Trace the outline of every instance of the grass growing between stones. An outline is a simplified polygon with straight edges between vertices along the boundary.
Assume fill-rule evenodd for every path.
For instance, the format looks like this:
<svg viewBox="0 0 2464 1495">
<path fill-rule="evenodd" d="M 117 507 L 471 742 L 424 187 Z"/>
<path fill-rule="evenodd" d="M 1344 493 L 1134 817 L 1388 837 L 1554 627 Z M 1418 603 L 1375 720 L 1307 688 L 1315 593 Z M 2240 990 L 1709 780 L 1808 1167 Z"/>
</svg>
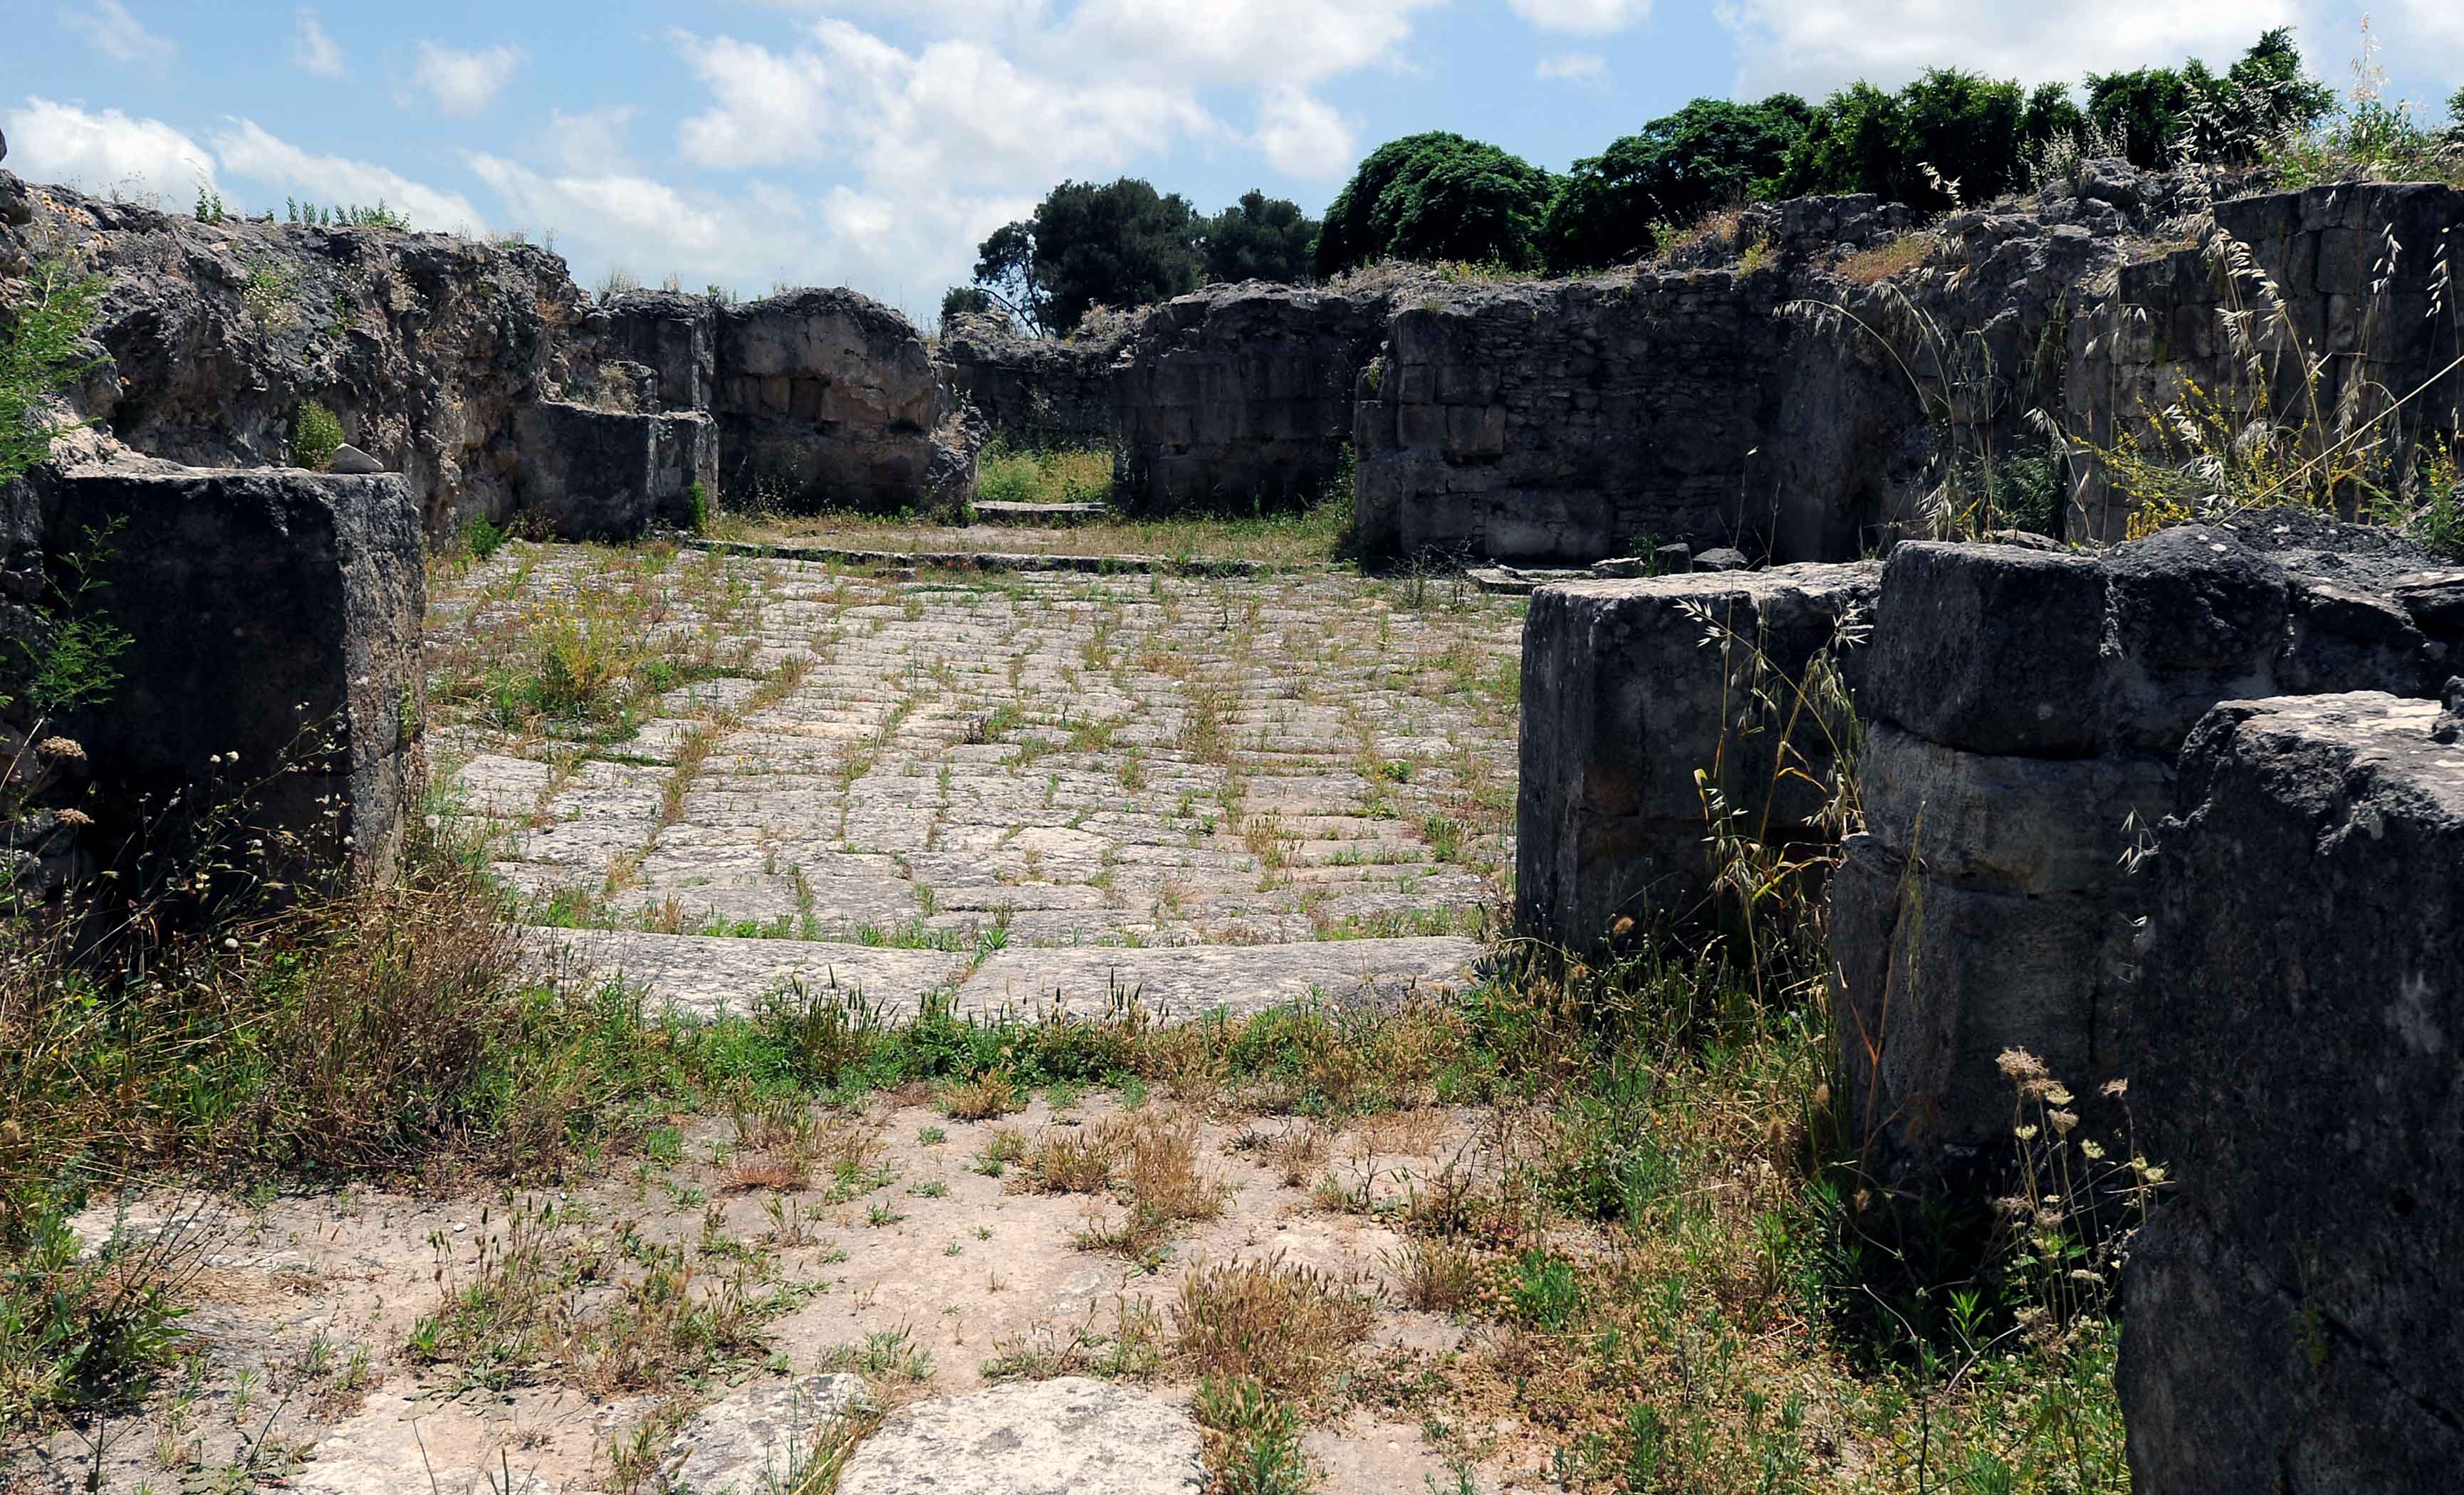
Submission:
<svg viewBox="0 0 2464 1495">
<path fill-rule="evenodd" d="M 1244 561 L 1293 566 L 1336 564 L 1348 559 L 1351 525 L 1350 504 L 1336 501 L 1295 513 L 1238 517 L 1106 517 L 1098 521 L 1059 528 L 981 523 L 966 526 L 935 525 L 911 517 L 848 515 L 737 517 L 712 532 L 715 538 L 760 543 L 803 543 L 822 548 L 909 553 L 974 552 L 1160 559 L 1167 561 Z M 1082 491 L 1071 478 L 1038 477 L 1025 488 L 1042 495 L 1028 501 L 1089 501 L 1051 497 L 1050 494 Z M 1104 485 L 1110 491 L 1110 457 L 1104 454 Z"/>
</svg>

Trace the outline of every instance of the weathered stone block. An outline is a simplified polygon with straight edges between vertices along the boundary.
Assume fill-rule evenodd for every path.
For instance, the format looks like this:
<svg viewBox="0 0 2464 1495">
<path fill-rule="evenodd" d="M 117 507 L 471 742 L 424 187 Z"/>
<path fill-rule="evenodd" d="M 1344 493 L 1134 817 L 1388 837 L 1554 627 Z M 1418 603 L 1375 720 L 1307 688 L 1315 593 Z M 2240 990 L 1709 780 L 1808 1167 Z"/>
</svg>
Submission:
<svg viewBox="0 0 2464 1495">
<path fill-rule="evenodd" d="M 1860 792 L 1867 826 L 1878 845 L 1898 860 L 1916 863 L 1933 876 L 2029 895 L 2099 893 L 2113 887 L 2117 866 L 2133 844 L 2127 822 L 2150 831 L 2172 803 L 2172 773 L 2166 758 L 2136 753 L 2079 759 L 1975 754 L 1943 746 L 1879 720 L 1870 726 L 1859 763 Z"/>
<path fill-rule="evenodd" d="M 225 798 L 240 806 L 241 837 L 265 841 L 265 875 L 296 881 L 336 866 L 378 876 L 389 869 L 422 784 L 424 557 L 420 508 L 399 475 L 331 476 L 292 470 L 202 471 L 163 464 L 76 469 L 44 484 L 53 552 L 77 546 L 88 530 L 105 536 L 96 601 L 109 624 L 129 635 L 119 684 L 104 700 L 77 711 L 64 730 L 86 748 L 96 785 L 94 844 L 110 856 L 182 794 L 187 804 Z"/>
<path fill-rule="evenodd" d="M 716 330 L 715 390 L 711 408 L 725 446 L 721 476 L 732 502 L 769 502 L 791 509 L 846 508 L 875 512 L 925 510 L 937 439 L 955 404 L 916 330 L 901 314 L 850 290 L 806 289 L 722 309 Z"/>
<path fill-rule="evenodd" d="M 2120 749 L 2170 752 L 2199 715 L 2220 698 L 2269 693 L 2287 630 L 2289 587 L 2282 568 L 2220 527 L 2184 527 L 2094 557 L 1984 544 L 1912 543 L 1893 551 L 1877 608 L 1868 711 L 1931 740 L 1977 753 L 2065 757 Z"/>
<path fill-rule="evenodd" d="M 1854 1118 L 1877 1173 L 1921 1186 L 1980 1159 L 1990 1164 L 2009 1146 L 2013 1097 L 1995 1059 L 2006 1047 L 2025 1047 L 2083 1094 L 2114 1070 L 2129 950 L 2129 921 L 2110 897 L 2094 893 L 2032 895 L 1930 875 L 1888 854 L 1871 835 L 1852 837 L 1834 883 L 1832 928 L 1843 998 L 1841 1046 L 1849 1069 Z"/>
<path fill-rule="evenodd" d="M 1518 809 L 1517 924 L 1525 933 L 1579 949 L 1596 945 L 1618 916 L 1683 918 L 1699 914 L 1709 884 L 1708 813 L 1696 770 L 1737 810 L 1782 837 L 1811 834 L 1831 760 L 1829 733 L 1844 726 L 1797 694 L 1811 659 L 1837 643 L 1841 623 L 1872 597 L 1879 570 L 1869 562 L 1566 583 L 1535 591 L 1524 639 L 1522 766 Z M 1808 777 L 1776 775 L 1783 731 Z"/>
<path fill-rule="evenodd" d="M 693 519 L 691 491 L 698 483 L 707 502 L 715 502 L 718 470 L 716 429 L 709 417 L 693 411 L 648 415 L 604 411 L 559 402 L 544 402 L 522 409 L 516 424 L 522 450 L 522 470 L 517 478 L 519 514 L 527 520 L 559 539 L 617 540 L 638 538 L 653 525 L 687 528 Z"/>
<path fill-rule="evenodd" d="M 1899 545 L 1884 565 L 1861 710 L 1933 741 L 1979 753 L 2057 755 L 2089 753 L 2098 741 L 2098 722 L 2082 706 L 2097 699 L 2107 592 L 2102 569 L 2092 557 L 1999 546 L 1922 542 Z"/>
<path fill-rule="evenodd" d="M 2163 826 L 2137 1010 L 2143 1045 L 2130 1094 L 2146 1151 L 2174 1179 L 2135 1248 L 2126 1277 L 2122 1390 L 2135 1488 L 2148 1495 L 2216 1495 L 2256 1489 L 2407 1491 L 2447 1487 L 2464 1462 L 2464 1410 L 2453 1376 L 2464 1308 L 2453 1286 L 2464 1263 L 2464 749 L 2432 740 L 2437 703 L 2355 693 L 2226 703 L 2202 721 L 2182 752 L 2178 815 Z"/>
</svg>

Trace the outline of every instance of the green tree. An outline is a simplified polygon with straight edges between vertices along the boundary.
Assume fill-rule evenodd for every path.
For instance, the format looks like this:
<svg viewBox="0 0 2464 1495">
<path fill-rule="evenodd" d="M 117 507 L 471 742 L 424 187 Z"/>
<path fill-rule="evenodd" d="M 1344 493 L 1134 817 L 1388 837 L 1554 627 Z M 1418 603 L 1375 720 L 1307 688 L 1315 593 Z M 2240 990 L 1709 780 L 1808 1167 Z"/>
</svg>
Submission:
<svg viewBox="0 0 2464 1495">
<path fill-rule="evenodd" d="M 1199 278 L 1197 216 L 1189 203 L 1177 194 L 1160 194 L 1145 180 L 1125 177 L 1109 184 L 1063 182 L 1038 205 L 1031 218 L 1001 226 L 979 246 L 975 281 L 1030 327 L 1043 332 L 1068 332 L 1094 304 L 1128 309 L 1193 290 Z"/>
<path fill-rule="evenodd" d="M 1991 79 L 1958 69 L 1931 69 L 1892 95 L 1862 81 L 1831 95 L 1815 112 L 1784 175 L 1790 191 L 1800 192 L 1867 192 L 1933 211 L 1959 202 L 1985 202 L 2025 186 L 2026 164 L 2033 151 L 2057 134 L 2076 131 L 2079 113 L 2065 89 L 2051 84 L 2025 95 L 2015 81 Z"/>
<path fill-rule="evenodd" d="M 1698 98 L 1674 114 L 1648 121 L 1639 132 L 1613 142 L 1599 156 L 1577 160 L 1560 184 L 1543 223 L 1541 242 L 1549 268 L 1561 273 L 1630 260 L 1654 249 L 1657 225 L 1679 225 L 1730 201 L 1771 194 L 1813 111 L 1801 98 L 1780 93 L 1752 105 Z"/>
<path fill-rule="evenodd" d="M 1495 146 L 1448 132 L 1426 132 L 1388 143 L 1367 156 L 1331 206 L 1313 255 L 1319 275 L 1330 275 L 1383 257 L 1424 261 L 1461 260 L 1531 269 L 1540 262 L 1536 238 L 1553 190 L 1551 174 Z"/>
<path fill-rule="evenodd" d="M 940 305 L 939 320 L 945 327 L 957 317 L 967 315 L 986 315 L 995 313 L 996 304 L 991 294 L 981 287 L 971 285 L 948 287 Z"/>
<path fill-rule="evenodd" d="M 1312 247 L 1322 226 L 1291 200 L 1268 198 L 1255 187 L 1242 196 L 1238 203 L 1199 222 L 1199 254 L 1205 278 L 1212 282 L 1235 282 L 1251 279 L 1297 284 L 1312 277 Z"/>
<path fill-rule="evenodd" d="M 1899 197 L 1903 175 L 1903 125 L 1898 98 L 1861 80 L 1834 93 L 1813 111 L 1803 134 L 1792 149 L 1783 176 L 1787 193 L 1871 192 L 1886 197 Z"/>
<path fill-rule="evenodd" d="M 2303 74 L 2301 57 L 2287 27 L 2270 30 L 2220 77 L 2195 58 L 2177 68 L 2150 68 L 2087 77 L 2088 117 L 2100 133 L 2118 142 L 2130 161 L 2143 168 L 2158 168 L 2181 160 L 2240 164 L 2255 161 L 2272 143 L 2318 124 L 2335 107 L 2334 90 Z"/>
</svg>

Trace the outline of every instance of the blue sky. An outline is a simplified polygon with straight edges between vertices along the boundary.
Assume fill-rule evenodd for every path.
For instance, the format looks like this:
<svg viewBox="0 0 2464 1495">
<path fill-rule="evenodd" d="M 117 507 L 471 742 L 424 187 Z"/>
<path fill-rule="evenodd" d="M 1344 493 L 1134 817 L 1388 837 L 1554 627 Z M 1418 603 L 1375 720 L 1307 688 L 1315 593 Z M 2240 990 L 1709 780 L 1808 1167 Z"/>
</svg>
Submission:
<svg viewBox="0 0 2464 1495">
<path fill-rule="evenodd" d="M 2291 24 L 2319 75 L 2343 87 L 2361 39 L 2361 6 L 2334 0 L 751 0 L 313 5 L 161 0 L 15 0 L 0 78 L 0 122 L 18 174 L 185 206 L 208 179 L 233 208 L 258 212 L 289 196 L 405 208 L 419 228 L 550 236 L 586 285 L 612 269 L 759 295 L 776 284 L 846 283 L 923 315 L 971 269 L 974 244 L 1062 178 L 1140 174 L 1211 210 L 1253 185 L 1321 209 L 1361 153 L 1394 135 L 1439 126 L 1491 140 L 1555 169 L 1697 95 L 1755 97 L 1781 86 L 1817 97 L 1859 76 L 1892 86 L 1937 61 L 2038 81 L 2195 55 L 2224 63 L 2269 25 Z M 2464 81 L 2464 0 L 2386 0 L 2372 13 L 2390 96 L 2435 106 Z"/>
</svg>

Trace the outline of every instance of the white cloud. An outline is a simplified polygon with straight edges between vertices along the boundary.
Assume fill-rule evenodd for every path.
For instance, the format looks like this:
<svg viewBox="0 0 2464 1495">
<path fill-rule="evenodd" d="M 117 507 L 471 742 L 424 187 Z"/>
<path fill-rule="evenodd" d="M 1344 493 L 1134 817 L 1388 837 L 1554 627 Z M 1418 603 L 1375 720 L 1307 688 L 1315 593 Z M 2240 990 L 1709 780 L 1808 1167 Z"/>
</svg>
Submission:
<svg viewBox="0 0 2464 1495">
<path fill-rule="evenodd" d="M 684 285 L 728 284 L 754 295 L 773 284 L 854 284 L 886 300 L 905 298 L 912 316 L 931 316 L 943 287 L 968 278 L 976 244 L 997 225 L 1031 210 L 1032 199 L 960 195 L 936 187 L 883 195 L 838 184 L 816 198 L 801 198 L 775 184 L 754 183 L 742 198 L 693 193 L 633 174 L 544 173 L 493 155 L 473 154 L 465 159 L 527 229 L 554 235 L 584 282 L 618 265 L 649 282 L 673 273 Z"/>
<path fill-rule="evenodd" d="M 1607 77 L 1606 59 L 1597 54 L 1563 53 L 1544 57 L 1535 65 L 1534 77 L 1546 80 L 1598 79 Z"/>
<path fill-rule="evenodd" d="M 623 170 L 627 165 L 626 141 L 631 120 L 638 111 L 633 105 L 614 105 L 570 113 L 555 107 L 546 132 L 548 152 L 569 171 L 595 172 Z"/>
<path fill-rule="evenodd" d="M 1028 73 L 979 41 L 945 39 L 912 55 L 847 22 L 825 19 L 811 29 L 818 47 L 786 54 L 730 38 L 677 37 L 689 66 L 713 89 L 714 106 L 681 122 L 678 141 L 686 157 L 706 166 L 747 167 L 850 157 L 869 183 L 926 181 L 1014 185 L 1018 180 L 1117 168 L 1142 153 L 1164 150 L 1178 136 L 1221 134 L 1221 126 L 1182 89 L 1118 81 L 1074 83 Z"/>
<path fill-rule="evenodd" d="M 1652 0 L 1508 0 L 1511 11 L 1543 30 L 1593 34 L 1612 33 L 1635 24 L 1649 14 Z"/>
<path fill-rule="evenodd" d="M 1972 5 L 1947 0 L 1722 0 L 1716 13 L 1734 38 L 1740 61 L 1735 90 L 1748 97 L 1785 87 L 1815 97 L 1860 77 L 1892 87 L 1935 65 L 1958 65 L 2027 82 L 2076 82 L 2085 72 L 2133 68 L 2198 55 L 2221 65 L 2239 55 L 2264 29 L 2301 22 L 2310 11 L 2306 0 L 2182 0 L 2161 5 L 2140 0 L 2075 0 L 2060 6 Z M 2446 4 L 2449 0 L 2411 0 L 2415 4 Z"/>
<path fill-rule="evenodd" d="M 474 117 L 484 112 L 512 77 L 529 59 L 521 48 L 508 44 L 481 50 L 463 51 L 422 40 L 412 79 L 430 94 L 443 113 L 458 117 Z"/>
<path fill-rule="evenodd" d="M 1357 155 L 1353 132 L 1339 113 L 1330 105 L 1296 89 L 1270 89 L 1262 100 L 1255 143 L 1277 170 L 1298 178 L 1326 179 L 1343 176 L 1353 166 Z"/>
<path fill-rule="evenodd" d="M 1150 77 L 1157 68 L 1216 82 L 1248 83 L 1264 87 L 1311 83 L 1371 66 L 1400 65 L 1413 12 L 1440 4 L 1442 0 L 1212 0 L 1200 5 L 1182 0 L 1085 0 L 1051 38 L 1051 51 L 1110 72 L 1120 66 L 1138 67 Z"/>
<path fill-rule="evenodd" d="M 2450 0 L 2395 0 L 2391 14 L 2382 29 L 2387 55 L 2403 57 L 2409 69 L 2426 72 L 2451 85 L 2464 73 L 2464 10 Z M 2437 99 L 2428 100 L 2431 116 L 2441 115 L 2447 98 L 2443 89 Z"/>
<path fill-rule="evenodd" d="M 225 170 L 305 200 L 349 206 L 374 206 L 380 202 L 407 215 L 414 230 L 480 232 L 485 221 L 474 206 L 458 192 L 429 187 L 377 165 L 338 156 L 314 154 L 275 137 L 253 121 L 239 119 L 215 133 L 213 143 Z"/>
<path fill-rule="evenodd" d="M 213 187 L 216 163 L 210 151 L 172 126 L 153 119 L 135 119 L 114 108 L 92 114 L 75 106 L 30 96 L 22 106 L 6 116 L 5 131 L 10 146 L 9 167 L 30 180 L 77 186 L 92 191 L 140 197 L 154 194 L 185 195 L 201 182 Z"/>
<path fill-rule="evenodd" d="M 805 49 L 782 55 L 759 45 L 722 36 L 706 39 L 679 32 L 674 38 L 688 65 L 715 95 L 715 106 L 682 121 L 678 143 L 688 159 L 704 165 L 737 166 L 775 165 L 821 154 L 828 113 L 823 60 Z"/>
<path fill-rule="evenodd" d="M 291 58 L 295 65 L 314 75 L 329 77 L 339 77 L 344 75 L 344 58 L 341 48 L 324 30 L 313 10 L 302 8 L 297 11 Z"/>
<path fill-rule="evenodd" d="M 108 56 L 122 62 L 162 61 L 175 54 L 176 44 L 151 33 L 117 0 L 84 0 L 81 5 L 62 7 L 57 13 L 60 24 L 83 36 L 89 44 Z"/>
</svg>

